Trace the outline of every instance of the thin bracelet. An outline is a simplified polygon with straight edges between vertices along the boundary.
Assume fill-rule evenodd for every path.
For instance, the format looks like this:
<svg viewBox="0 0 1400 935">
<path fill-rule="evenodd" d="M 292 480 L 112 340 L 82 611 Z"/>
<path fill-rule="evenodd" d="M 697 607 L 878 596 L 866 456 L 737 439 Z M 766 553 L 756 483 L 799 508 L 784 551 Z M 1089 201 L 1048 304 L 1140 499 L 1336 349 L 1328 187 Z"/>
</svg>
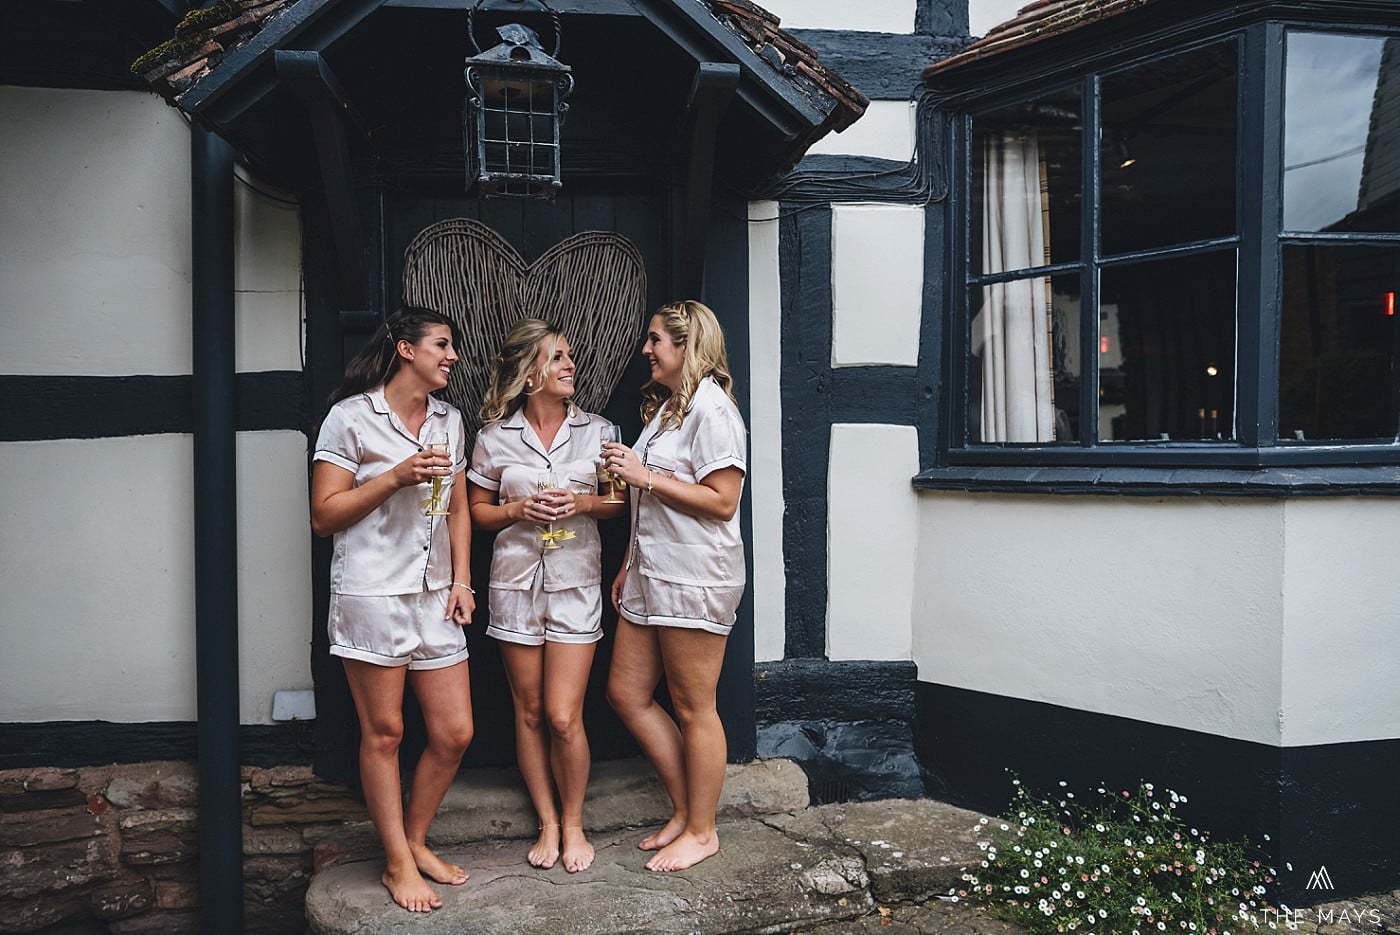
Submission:
<svg viewBox="0 0 1400 935">
<path fill-rule="evenodd" d="M 657 473 L 653 470 L 649 469 L 648 474 L 648 484 L 646 490 L 649 493 L 653 492 L 654 488 L 654 479 Z"/>
<path fill-rule="evenodd" d="M 474 595 L 476 593 L 473 588 L 469 585 L 461 582 L 453 582 L 451 587 L 459 587 L 464 588 Z"/>
</svg>

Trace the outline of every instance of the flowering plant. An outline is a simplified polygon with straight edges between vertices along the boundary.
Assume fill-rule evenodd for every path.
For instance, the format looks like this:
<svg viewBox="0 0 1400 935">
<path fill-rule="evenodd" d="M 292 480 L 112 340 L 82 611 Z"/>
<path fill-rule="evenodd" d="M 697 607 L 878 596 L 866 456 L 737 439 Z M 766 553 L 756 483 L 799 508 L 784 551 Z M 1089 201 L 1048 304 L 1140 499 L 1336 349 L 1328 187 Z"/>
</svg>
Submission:
<svg viewBox="0 0 1400 935">
<path fill-rule="evenodd" d="M 1035 798 L 1015 779 L 1012 808 L 1002 820 L 981 819 L 974 828 L 985 858 L 962 875 L 965 885 L 956 895 L 985 905 L 1032 933 L 1096 932 L 1105 935 L 1151 935 L 1158 932 L 1198 932 L 1204 935 L 1229 935 L 1253 928 L 1255 919 L 1269 911 L 1264 897 L 1276 877 L 1245 842 L 1212 840 L 1210 834 L 1187 825 L 1176 813 L 1187 797 L 1143 782 L 1134 793 L 1098 787 L 1096 801 L 1080 802 L 1062 780 L 1057 797 Z"/>
</svg>

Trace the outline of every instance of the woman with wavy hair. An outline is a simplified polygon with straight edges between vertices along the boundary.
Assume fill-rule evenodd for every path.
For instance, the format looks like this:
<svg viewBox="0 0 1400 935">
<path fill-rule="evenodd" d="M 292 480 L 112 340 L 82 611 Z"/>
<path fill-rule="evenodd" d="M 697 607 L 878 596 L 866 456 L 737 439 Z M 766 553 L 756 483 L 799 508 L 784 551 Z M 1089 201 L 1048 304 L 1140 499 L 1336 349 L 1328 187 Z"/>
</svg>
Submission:
<svg viewBox="0 0 1400 935">
<path fill-rule="evenodd" d="M 734 399 L 722 331 L 712 311 L 699 301 L 688 300 L 662 306 L 649 322 L 642 353 L 650 365 L 650 380 L 642 387 L 644 428 L 634 448 L 618 444 L 605 445 L 605 465 L 630 486 L 633 530 L 627 558 L 611 586 L 612 603 L 620 615 L 608 685 L 609 700 L 650 758 L 671 800 L 674 814 L 662 828 L 640 841 L 639 848 L 658 851 L 645 865 L 655 871 L 683 870 L 719 852 L 715 815 L 724 777 L 727 750 L 724 731 L 716 710 L 716 689 L 727 641 L 746 582 L 738 509 L 746 467 L 746 430 Z M 653 694 L 663 673 L 676 714 L 675 721 L 656 701 Z"/>
<path fill-rule="evenodd" d="M 579 872 L 593 863 L 594 851 L 583 832 L 582 810 L 589 775 L 590 752 L 582 720 L 583 702 L 597 641 L 602 637 L 600 547 L 596 519 L 619 515 L 623 506 L 604 504 L 595 491 L 601 431 L 608 421 L 573 406 L 576 370 L 569 342 L 557 326 L 538 319 L 524 319 L 510 330 L 496 356 L 468 476 L 472 519 L 479 528 L 497 531 L 491 567 L 488 634 L 499 640 L 514 704 L 517 761 L 539 820 L 539 836 L 526 858 L 534 867 L 549 868 L 561 859 L 566 872 Z"/>
<path fill-rule="evenodd" d="M 462 627 L 470 622 L 475 600 L 470 581 L 471 522 L 461 475 L 466 466 L 462 417 L 454 406 L 431 395 L 445 388 L 457 357 L 458 337 L 453 321 L 427 308 L 404 307 L 390 316 L 349 364 L 317 437 L 310 498 L 311 526 L 318 536 L 335 536 L 330 576 L 329 653 L 342 659 L 360 725 L 359 767 L 365 801 L 387 856 L 382 880 L 396 903 L 411 911 L 427 912 L 443 904 L 424 877 L 449 886 L 464 883 L 468 872 L 439 858 L 426 844 L 427 829 L 473 736 L 466 640 Z M 424 715 L 428 743 L 416 766 L 406 808 L 402 799 L 398 752 L 403 733 L 402 701 L 406 684 L 414 690 Z M 425 513 L 424 495 L 435 480 L 448 513 Z"/>
</svg>

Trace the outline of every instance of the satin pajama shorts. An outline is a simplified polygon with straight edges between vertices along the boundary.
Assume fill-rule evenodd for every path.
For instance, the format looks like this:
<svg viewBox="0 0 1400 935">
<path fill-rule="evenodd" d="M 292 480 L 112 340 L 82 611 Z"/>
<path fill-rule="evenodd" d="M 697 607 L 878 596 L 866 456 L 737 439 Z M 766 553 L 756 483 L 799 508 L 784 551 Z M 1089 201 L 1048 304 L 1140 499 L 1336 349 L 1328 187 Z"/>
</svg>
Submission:
<svg viewBox="0 0 1400 935">
<path fill-rule="evenodd" d="M 328 627 L 331 654 L 387 667 L 407 666 L 411 670 L 445 668 L 467 659 L 469 654 L 463 627 L 445 617 L 451 587 L 430 591 L 396 595 L 376 595 L 368 596 L 331 594 Z"/>
<path fill-rule="evenodd" d="M 538 646 L 547 642 L 585 644 L 602 639 L 601 616 L 601 586 L 595 585 L 552 591 L 543 589 L 543 575 L 537 573 L 531 587 L 526 590 L 491 587 L 489 600 L 490 618 L 487 634 L 501 641 Z"/>
</svg>

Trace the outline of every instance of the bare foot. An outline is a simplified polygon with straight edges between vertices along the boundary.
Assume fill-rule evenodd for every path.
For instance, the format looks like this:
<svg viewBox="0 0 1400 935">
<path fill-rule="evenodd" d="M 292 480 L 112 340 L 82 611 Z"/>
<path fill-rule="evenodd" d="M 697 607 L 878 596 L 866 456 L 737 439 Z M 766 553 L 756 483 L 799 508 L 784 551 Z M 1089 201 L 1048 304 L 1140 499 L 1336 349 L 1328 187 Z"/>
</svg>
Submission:
<svg viewBox="0 0 1400 935">
<path fill-rule="evenodd" d="M 381 876 L 381 881 L 388 890 L 394 902 L 411 912 L 428 912 L 441 907 L 442 902 L 440 898 L 425 881 L 416 867 L 410 866 L 404 869 L 397 871 L 387 869 Z"/>
<path fill-rule="evenodd" d="M 692 832 L 684 832 L 671 843 L 657 853 L 646 865 L 647 869 L 660 872 L 668 872 L 686 869 L 718 853 L 720 847 L 717 832 L 713 831 L 706 834 L 699 834 Z"/>
<path fill-rule="evenodd" d="M 639 849 L 650 851 L 660 850 L 668 845 L 678 837 L 684 829 L 686 822 L 686 815 L 676 811 L 662 828 L 642 840 L 638 845 Z"/>
<path fill-rule="evenodd" d="M 560 855 L 560 831 L 557 822 L 541 825 L 538 839 L 527 855 L 527 860 L 532 866 L 542 869 L 549 869 L 553 867 Z"/>
<path fill-rule="evenodd" d="M 465 883 L 470 876 L 464 868 L 444 861 L 424 844 L 409 844 L 419 872 L 438 883 L 455 886 Z"/>
<path fill-rule="evenodd" d="M 562 858 L 564 869 L 572 874 L 586 869 L 593 863 L 595 856 L 594 848 L 588 841 L 581 826 L 564 826 L 563 833 L 563 847 Z"/>
</svg>

